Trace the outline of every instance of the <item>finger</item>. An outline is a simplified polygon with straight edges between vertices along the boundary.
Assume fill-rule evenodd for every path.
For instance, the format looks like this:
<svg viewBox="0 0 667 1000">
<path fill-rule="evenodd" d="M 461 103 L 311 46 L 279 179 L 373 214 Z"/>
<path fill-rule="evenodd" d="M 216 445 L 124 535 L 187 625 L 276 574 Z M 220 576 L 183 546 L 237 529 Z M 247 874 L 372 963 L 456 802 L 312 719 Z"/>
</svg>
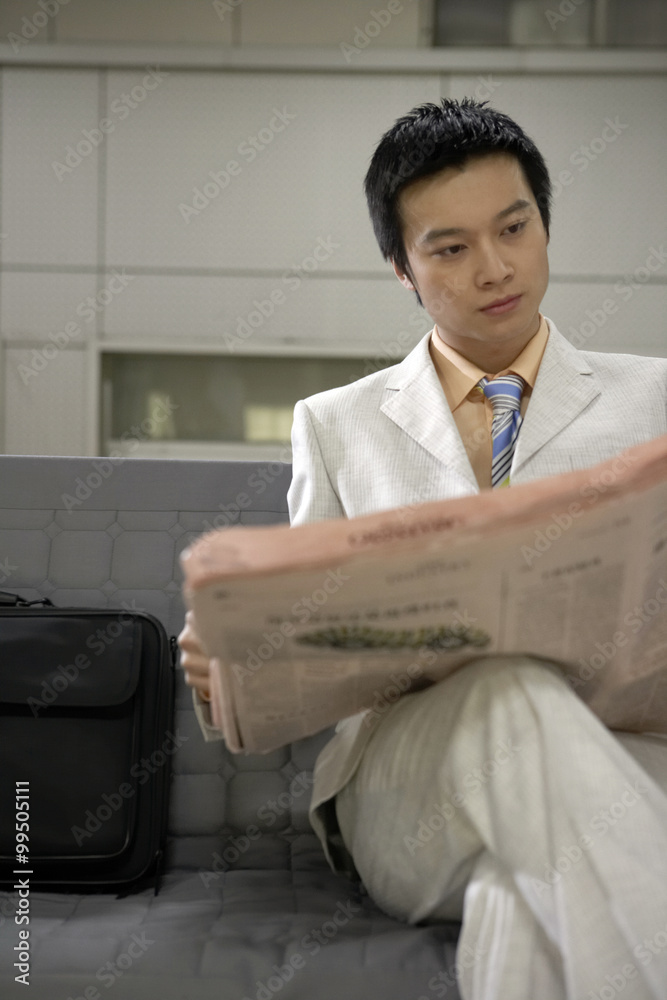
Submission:
<svg viewBox="0 0 667 1000">
<path fill-rule="evenodd" d="M 210 701 L 210 695 L 208 681 L 199 680 L 191 677 L 186 671 L 185 677 L 186 683 L 192 688 L 206 701 Z"/>
<path fill-rule="evenodd" d="M 186 625 L 177 638 L 177 643 L 182 650 L 187 650 L 205 655 L 203 647 L 199 638 L 190 625 Z"/>
<path fill-rule="evenodd" d="M 181 661 L 181 666 L 186 676 L 188 683 L 192 682 L 208 684 L 210 675 L 209 662 L 208 658 L 184 656 Z"/>
<path fill-rule="evenodd" d="M 191 652 L 186 650 L 182 652 L 180 664 L 183 669 L 198 675 L 204 675 L 208 676 L 209 670 L 209 658 L 201 653 Z"/>
</svg>

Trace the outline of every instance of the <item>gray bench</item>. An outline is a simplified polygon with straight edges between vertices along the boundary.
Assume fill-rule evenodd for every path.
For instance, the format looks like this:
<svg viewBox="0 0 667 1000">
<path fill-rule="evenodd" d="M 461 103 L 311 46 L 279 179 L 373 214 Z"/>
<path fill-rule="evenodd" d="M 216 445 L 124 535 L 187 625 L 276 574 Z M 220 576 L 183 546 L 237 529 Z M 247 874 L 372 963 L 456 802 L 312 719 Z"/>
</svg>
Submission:
<svg viewBox="0 0 667 1000">
<path fill-rule="evenodd" d="M 0 894 L 0 995 L 3 999 L 84 1000 L 245 1000 L 431 1000 L 435 997 L 460 998 L 453 981 L 457 924 L 408 927 L 381 913 L 359 885 L 331 872 L 306 818 L 313 761 L 330 734 L 324 733 L 265 756 L 230 755 L 222 743 L 204 743 L 195 719 L 190 693 L 178 670 L 175 729 L 184 741 L 173 757 L 166 873 L 158 896 L 149 890 L 120 899 L 114 896 L 32 892 L 30 897 L 31 967 L 29 990 L 14 981 L 18 928 L 14 921 L 16 898 L 9 893 Z M 0 587 L 30 599 L 46 595 L 58 606 L 122 607 L 126 601 L 157 616 L 172 636 L 180 632 L 184 615 L 179 554 L 192 538 L 211 526 L 286 522 L 290 467 L 274 463 L 100 459 L 0 456 Z M 16 777 L 2 770 L 2 808 L 7 808 Z"/>
</svg>

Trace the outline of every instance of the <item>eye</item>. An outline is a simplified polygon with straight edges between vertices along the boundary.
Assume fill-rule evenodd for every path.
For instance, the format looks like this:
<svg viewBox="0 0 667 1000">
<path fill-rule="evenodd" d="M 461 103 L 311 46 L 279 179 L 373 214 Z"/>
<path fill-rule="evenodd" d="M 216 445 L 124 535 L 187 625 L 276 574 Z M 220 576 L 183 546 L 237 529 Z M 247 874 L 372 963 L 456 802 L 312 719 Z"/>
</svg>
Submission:
<svg viewBox="0 0 667 1000">
<path fill-rule="evenodd" d="M 462 250 L 465 249 L 464 245 L 459 244 L 444 248 L 436 252 L 436 256 L 452 257 L 459 255 Z"/>
<path fill-rule="evenodd" d="M 526 221 L 522 220 L 514 223 L 507 227 L 506 231 L 513 235 L 516 234 L 524 229 L 526 225 Z"/>
</svg>

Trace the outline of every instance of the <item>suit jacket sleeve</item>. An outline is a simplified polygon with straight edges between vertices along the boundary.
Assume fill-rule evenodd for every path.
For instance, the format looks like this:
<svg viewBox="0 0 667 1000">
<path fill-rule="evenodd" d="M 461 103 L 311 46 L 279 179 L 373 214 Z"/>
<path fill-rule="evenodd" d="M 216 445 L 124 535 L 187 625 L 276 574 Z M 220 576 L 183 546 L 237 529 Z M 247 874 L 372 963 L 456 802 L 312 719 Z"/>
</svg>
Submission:
<svg viewBox="0 0 667 1000">
<path fill-rule="evenodd" d="M 193 688 L 192 693 L 193 703 L 196 717 L 205 741 L 218 741 L 223 739 L 223 735 L 221 730 L 213 725 L 211 715 L 210 704 L 202 700 L 197 691 Z"/>
<path fill-rule="evenodd" d="M 312 414 L 305 402 L 299 401 L 295 408 L 292 436 L 293 462 L 293 477 L 288 496 L 291 525 L 344 516 L 342 505 L 332 486 L 322 453 Z M 205 740 L 210 741 L 223 739 L 221 731 L 212 724 L 210 709 L 193 688 L 192 696 L 196 717 Z"/>
<path fill-rule="evenodd" d="M 293 472 L 292 480 L 287 497 L 291 524 L 294 526 L 321 520 L 344 517 L 345 512 L 331 481 L 330 474 L 323 455 L 318 430 L 318 422 L 305 401 L 299 401 L 295 406 L 292 434 Z M 329 434 L 332 428 L 327 428 Z"/>
</svg>

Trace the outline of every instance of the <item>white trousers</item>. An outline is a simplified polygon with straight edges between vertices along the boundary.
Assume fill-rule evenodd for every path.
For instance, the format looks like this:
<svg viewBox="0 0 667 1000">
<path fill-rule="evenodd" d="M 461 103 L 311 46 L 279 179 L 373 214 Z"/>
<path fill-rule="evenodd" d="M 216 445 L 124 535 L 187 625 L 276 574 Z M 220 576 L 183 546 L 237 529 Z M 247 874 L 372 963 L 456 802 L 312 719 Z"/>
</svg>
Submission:
<svg viewBox="0 0 667 1000">
<path fill-rule="evenodd" d="M 463 919 L 454 972 L 464 1000 L 660 1000 L 667 1000 L 667 739 L 609 732 L 574 693 L 556 667 L 528 658 L 492 657 L 476 661 L 437 685 L 399 700 L 389 711 L 372 736 L 355 775 L 336 797 L 336 811 L 343 839 L 372 898 L 390 915 L 412 922 Z"/>
</svg>

